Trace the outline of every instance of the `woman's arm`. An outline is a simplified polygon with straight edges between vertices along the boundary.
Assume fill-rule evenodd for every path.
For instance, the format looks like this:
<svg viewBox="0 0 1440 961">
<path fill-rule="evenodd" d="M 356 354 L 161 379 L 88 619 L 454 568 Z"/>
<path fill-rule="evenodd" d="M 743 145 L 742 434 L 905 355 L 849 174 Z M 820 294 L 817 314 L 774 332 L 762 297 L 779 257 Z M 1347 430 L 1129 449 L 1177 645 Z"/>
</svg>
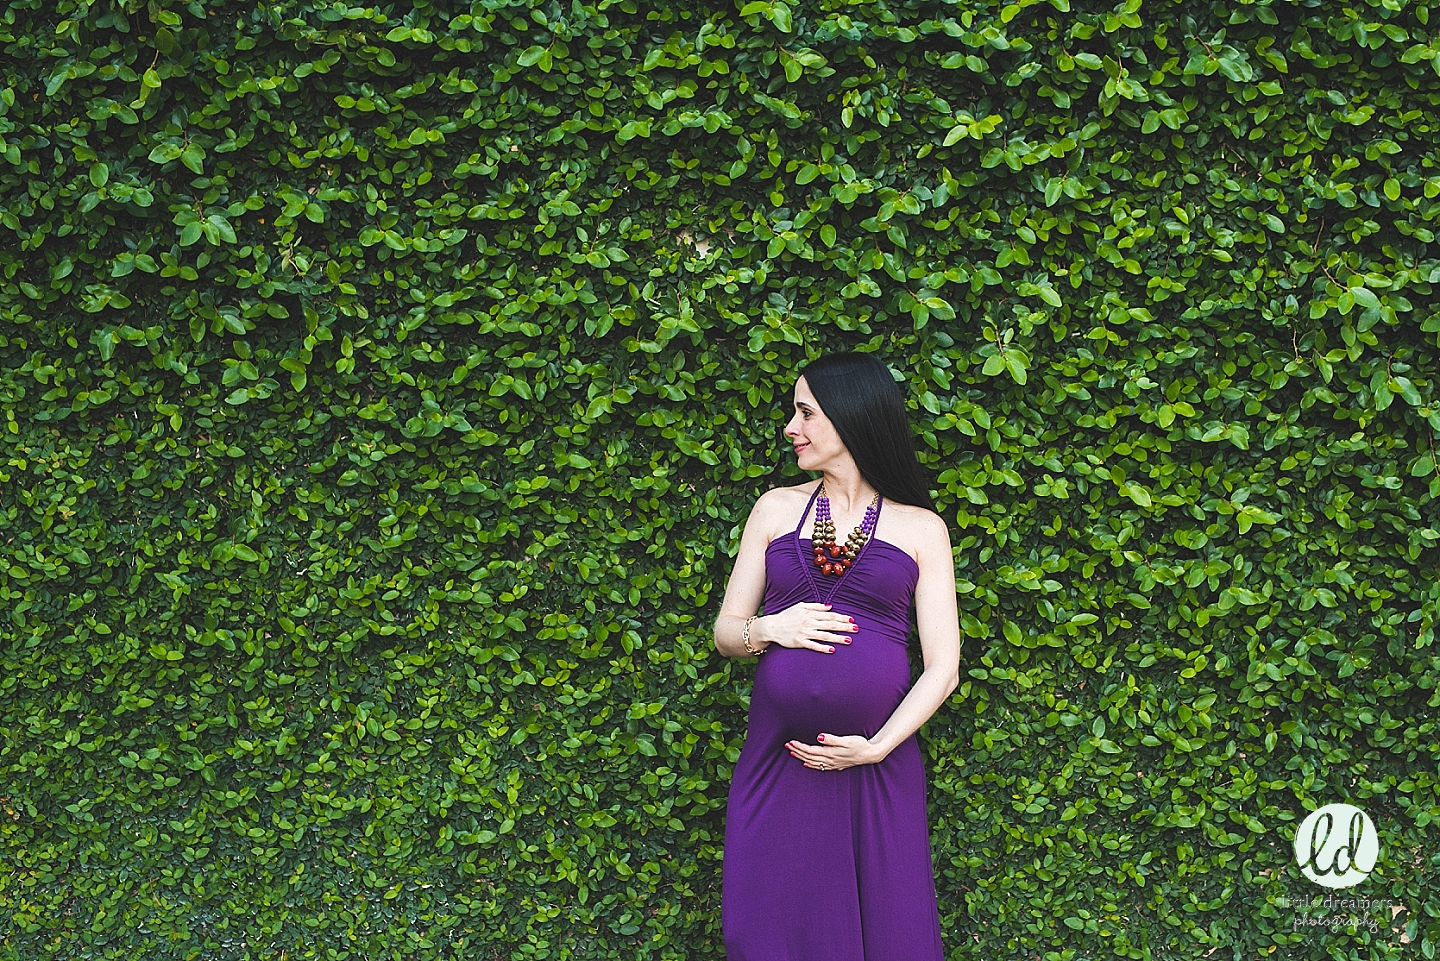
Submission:
<svg viewBox="0 0 1440 961">
<path fill-rule="evenodd" d="M 869 739 L 873 756 L 868 760 L 878 762 L 923 725 L 944 703 L 959 684 L 960 641 L 953 556 L 948 529 L 939 515 L 929 514 L 919 561 L 919 574 L 915 593 L 918 629 L 925 668 L 903 700 L 876 734 Z"/>
<path fill-rule="evenodd" d="M 776 490 L 767 491 L 758 498 L 748 517 L 720 611 L 714 626 L 714 640 L 717 651 L 725 657 L 753 657 L 742 644 L 745 621 L 759 609 L 764 596 L 766 572 L 766 551 L 771 520 L 769 516 L 774 507 Z M 764 631 L 764 618 L 756 618 L 750 633 L 750 646 L 763 650 L 769 640 Z"/>
</svg>

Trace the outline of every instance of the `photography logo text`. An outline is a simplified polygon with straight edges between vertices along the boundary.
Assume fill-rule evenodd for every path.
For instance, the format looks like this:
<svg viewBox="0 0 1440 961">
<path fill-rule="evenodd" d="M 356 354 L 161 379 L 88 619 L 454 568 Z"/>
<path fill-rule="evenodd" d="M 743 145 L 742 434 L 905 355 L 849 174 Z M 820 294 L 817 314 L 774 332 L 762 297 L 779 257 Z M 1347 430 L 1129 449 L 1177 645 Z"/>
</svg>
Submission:
<svg viewBox="0 0 1440 961">
<path fill-rule="evenodd" d="M 1304 818 L 1297 829 L 1294 842 L 1295 855 L 1302 873 L 1309 880 L 1329 888 L 1347 888 L 1362 882 L 1373 870 L 1379 854 L 1378 836 L 1372 820 L 1360 808 L 1344 803 L 1333 803 L 1322 806 Z"/>
</svg>

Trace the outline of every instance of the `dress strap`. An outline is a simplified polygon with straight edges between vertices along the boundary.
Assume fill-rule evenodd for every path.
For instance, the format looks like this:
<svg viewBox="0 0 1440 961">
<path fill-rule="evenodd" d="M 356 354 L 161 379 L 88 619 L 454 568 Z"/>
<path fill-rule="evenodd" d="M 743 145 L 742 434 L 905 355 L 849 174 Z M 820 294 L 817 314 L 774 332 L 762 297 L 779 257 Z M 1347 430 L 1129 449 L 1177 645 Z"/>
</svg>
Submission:
<svg viewBox="0 0 1440 961">
<path fill-rule="evenodd" d="M 798 537 L 803 526 L 805 518 L 808 516 L 811 508 L 815 503 L 822 485 L 818 483 L 805 509 L 802 513 L 801 517 L 794 532 L 795 536 Z"/>
</svg>

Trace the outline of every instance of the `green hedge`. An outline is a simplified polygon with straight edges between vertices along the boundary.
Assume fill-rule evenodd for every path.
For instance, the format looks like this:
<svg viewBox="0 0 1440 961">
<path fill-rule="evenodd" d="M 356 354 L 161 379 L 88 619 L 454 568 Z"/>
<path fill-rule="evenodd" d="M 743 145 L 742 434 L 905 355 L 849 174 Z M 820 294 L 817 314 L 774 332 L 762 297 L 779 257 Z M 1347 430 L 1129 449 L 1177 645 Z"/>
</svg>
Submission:
<svg viewBox="0 0 1440 961">
<path fill-rule="evenodd" d="M 717 656 L 710 632 L 749 504 L 768 487 L 802 481 L 780 436 L 796 368 L 825 350 L 871 349 L 902 373 L 941 511 L 952 527 L 963 631 L 962 688 L 922 731 L 945 946 L 957 958 L 1414 957 L 1440 946 L 1437 513 L 1440 43 L 1429 5 L 1407 2 L 821 2 L 229 2 L 14 0 L 0 14 L 0 542 L 0 958 L 723 958 L 719 906 L 725 804 L 754 666 Z M 1380 925 L 1304 934 L 1281 898 L 1326 893 L 1300 877 L 1289 844 L 1305 810 L 1338 799 L 1362 805 L 1381 830 L 1381 865 L 1353 894 L 1394 902 Z"/>
</svg>

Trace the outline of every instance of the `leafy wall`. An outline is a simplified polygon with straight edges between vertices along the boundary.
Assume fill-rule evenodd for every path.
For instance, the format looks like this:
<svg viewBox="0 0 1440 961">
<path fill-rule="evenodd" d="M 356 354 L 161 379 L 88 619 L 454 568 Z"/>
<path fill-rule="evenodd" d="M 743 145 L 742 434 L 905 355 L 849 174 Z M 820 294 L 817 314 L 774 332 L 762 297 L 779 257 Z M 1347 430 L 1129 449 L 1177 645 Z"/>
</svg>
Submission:
<svg viewBox="0 0 1440 961">
<path fill-rule="evenodd" d="M 925 461 L 953 536 L 965 643 L 960 690 L 922 732 L 945 942 L 952 958 L 1433 957 L 1440 935 L 1436 495 L 1440 23 L 1414 2 L 866 2 L 227 2 L 12 0 L 0 16 L 0 541 L 0 958 L 718 958 L 723 811 L 754 666 L 715 654 L 710 632 L 748 505 L 769 486 L 803 481 L 780 438 L 796 367 L 824 350 L 873 349 L 904 376 Z M 1386 903 L 1378 929 L 1300 927 L 1328 910 L 1283 906 L 1313 892 L 1289 854 L 1295 823 L 1309 807 L 1346 798 L 1366 809 L 1382 831 L 1382 863 L 1357 892 Z"/>
</svg>

